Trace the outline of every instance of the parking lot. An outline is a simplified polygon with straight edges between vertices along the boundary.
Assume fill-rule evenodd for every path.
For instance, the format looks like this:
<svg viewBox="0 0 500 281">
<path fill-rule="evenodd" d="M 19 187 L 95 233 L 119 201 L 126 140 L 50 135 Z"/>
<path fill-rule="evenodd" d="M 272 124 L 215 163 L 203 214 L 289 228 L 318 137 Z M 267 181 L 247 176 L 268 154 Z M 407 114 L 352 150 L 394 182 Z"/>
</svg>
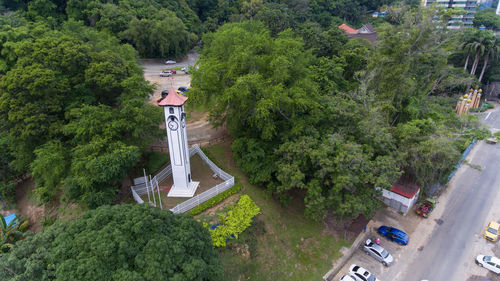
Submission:
<svg viewBox="0 0 500 281">
<path fill-rule="evenodd" d="M 412 251 L 418 250 L 413 246 L 419 242 L 418 235 L 414 235 L 416 227 L 422 218 L 414 214 L 411 210 L 404 216 L 390 208 L 386 208 L 376 214 L 372 220 L 374 221 L 374 226 L 367 230 L 367 236 L 374 241 L 378 236 L 381 242 L 380 245 L 386 249 L 394 258 L 394 264 L 389 267 L 384 266 L 383 264 L 365 253 L 362 249 L 363 243 L 357 248 L 351 258 L 344 264 L 342 268 L 335 276 L 332 280 L 336 281 L 349 272 L 349 267 L 353 264 L 359 265 L 374 274 L 379 280 L 394 280 L 404 266 L 405 260 L 405 256 Z M 406 246 L 402 246 L 385 238 L 377 233 L 377 228 L 382 225 L 393 226 L 406 232 L 410 237 L 410 243 Z"/>
<path fill-rule="evenodd" d="M 500 258 L 500 242 L 489 242 L 483 236 L 484 230 L 489 221 L 500 221 L 500 199 L 499 182 L 496 162 L 492 164 L 492 161 L 498 161 L 499 145 L 491 145 L 480 141 L 467 157 L 470 164 L 480 168 L 474 168 L 468 165 L 462 165 L 438 199 L 436 207 L 427 219 L 416 216 L 414 207 L 404 216 L 399 213 L 388 208 L 376 214 L 369 224 L 374 226 L 367 230 L 369 236 L 374 238 L 379 237 L 376 231 L 379 225 L 386 225 L 398 228 L 409 234 L 410 240 L 408 246 L 402 246 L 381 237 L 381 246 L 387 249 L 394 258 L 394 264 L 389 267 L 385 267 L 378 261 L 362 252 L 361 246 L 356 249 L 351 257 L 343 264 L 341 269 L 331 280 L 337 281 L 349 271 L 349 267 L 353 264 L 363 267 L 375 275 L 381 281 L 419 281 L 423 280 L 436 281 L 487 281 L 499 280 L 498 275 L 479 266 L 474 262 L 477 255 L 492 255 Z"/>
</svg>

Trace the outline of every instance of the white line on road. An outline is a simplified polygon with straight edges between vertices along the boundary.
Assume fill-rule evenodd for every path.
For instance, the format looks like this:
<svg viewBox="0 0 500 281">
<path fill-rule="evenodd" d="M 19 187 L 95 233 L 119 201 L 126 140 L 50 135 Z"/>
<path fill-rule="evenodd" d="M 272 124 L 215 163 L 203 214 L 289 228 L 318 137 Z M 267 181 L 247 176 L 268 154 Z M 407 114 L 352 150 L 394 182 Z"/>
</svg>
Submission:
<svg viewBox="0 0 500 281">
<path fill-rule="evenodd" d="M 489 112 L 485 119 L 486 120 L 487 120 L 491 113 L 492 112 Z"/>
</svg>

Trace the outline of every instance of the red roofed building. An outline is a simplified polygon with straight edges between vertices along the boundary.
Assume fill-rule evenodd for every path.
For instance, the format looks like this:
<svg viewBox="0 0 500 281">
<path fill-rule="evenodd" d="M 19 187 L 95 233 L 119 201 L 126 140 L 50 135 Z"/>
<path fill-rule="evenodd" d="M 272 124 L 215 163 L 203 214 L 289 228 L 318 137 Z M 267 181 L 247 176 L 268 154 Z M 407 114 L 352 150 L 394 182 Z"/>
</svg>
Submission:
<svg viewBox="0 0 500 281">
<path fill-rule="evenodd" d="M 395 183 L 390 190 L 383 189 L 382 191 L 383 199 L 384 203 L 400 212 L 406 213 L 416 202 L 418 198 L 420 191 L 420 187 L 413 181 L 407 177 L 402 176 Z"/>
<path fill-rule="evenodd" d="M 346 31 L 348 38 L 359 38 L 366 39 L 372 42 L 374 44 L 376 40 L 378 35 L 372 25 L 370 24 L 363 25 L 360 29 L 355 29 L 345 24 L 343 24 L 339 26 L 339 28 L 345 31 Z"/>
<path fill-rule="evenodd" d="M 349 34 L 356 34 L 358 30 L 351 27 L 345 24 L 341 24 L 338 28 L 342 29 L 348 33 Z"/>
</svg>

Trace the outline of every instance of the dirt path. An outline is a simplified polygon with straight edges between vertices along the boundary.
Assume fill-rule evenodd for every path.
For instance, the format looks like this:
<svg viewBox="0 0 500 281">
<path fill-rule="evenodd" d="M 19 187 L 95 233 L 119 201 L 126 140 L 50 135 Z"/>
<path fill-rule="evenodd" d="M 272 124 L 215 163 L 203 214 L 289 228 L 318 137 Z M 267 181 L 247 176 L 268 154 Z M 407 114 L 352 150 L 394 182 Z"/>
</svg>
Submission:
<svg viewBox="0 0 500 281">
<path fill-rule="evenodd" d="M 33 179 L 29 178 L 18 185 L 16 191 L 16 198 L 18 214 L 19 214 L 24 218 L 28 218 L 30 222 L 30 230 L 34 232 L 39 232 L 42 228 L 40 221 L 46 214 L 45 206 L 43 205 L 39 206 L 34 202 L 30 199 L 34 185 Z"/>
</svg>

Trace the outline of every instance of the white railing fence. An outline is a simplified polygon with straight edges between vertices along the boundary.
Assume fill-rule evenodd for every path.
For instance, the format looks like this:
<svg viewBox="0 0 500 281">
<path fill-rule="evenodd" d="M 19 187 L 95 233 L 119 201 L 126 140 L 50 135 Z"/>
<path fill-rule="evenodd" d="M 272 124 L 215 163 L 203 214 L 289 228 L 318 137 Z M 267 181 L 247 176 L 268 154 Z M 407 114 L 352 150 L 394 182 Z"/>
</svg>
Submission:
<svg viewBox="0 0 500 281">
<path fill-rule="evenodd" d="M 210 199 L 234 186 L 234 177 L 225 172 L 212 162 L 203 152 L 198 145 L 195 145 L 189 149 L 190 158 L 197 153 L 205 163 L 209 166 L 211 170 L 221 178 L 224 182 L 215 186 L 208 190 L 185 201 L 177 205 L 173 208 L 169 210 L 177 214 L 186 212 L 205 202 Z M 148 188 L 150 193 L 154 192 L 159 187 L 159 183 L 166 179 L 166 178 L 172 174 L 171 166 L 168 165 L 150 180 L 143 183 L 131 186 L 132 193 L 136 203 L 143 204 L 144 202 L 139 195 L 148 194 Z"/>
<path fill-rule="evenodd" d="M 143 204 L 144 202 L 141 198 L 135 191 L 133 188 L 131 188 L 133 197 L 136 202 L 140 204 Z"/>
<path fill-rule="evenodd" d="M 184 213 L 194 208 L 203 203 L 234 186 L 234 177 L 231 177 L 230 179 L 222 183 L 217 185 L 206 191 L 183 202 L 175 206 L 175 207 L 169 210 L 176 214 Z"/>
</svg>

